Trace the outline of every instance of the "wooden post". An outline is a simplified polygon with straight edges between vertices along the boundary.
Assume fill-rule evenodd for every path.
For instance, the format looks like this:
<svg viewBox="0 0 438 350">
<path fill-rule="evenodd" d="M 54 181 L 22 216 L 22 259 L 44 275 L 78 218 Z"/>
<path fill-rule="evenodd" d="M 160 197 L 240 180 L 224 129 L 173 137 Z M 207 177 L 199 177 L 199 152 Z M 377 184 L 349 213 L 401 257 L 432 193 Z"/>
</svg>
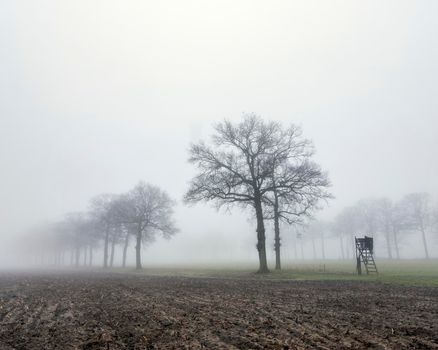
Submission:
<svg viewBox="0 0 438 350">
<path fill-rule="evenodd" d="M 360 257 L 358 257 L 356 258 L 357 262 L 357 271 L 358 275 L 361 275 L 362 274 L 361 265 Z"/>
</svg>

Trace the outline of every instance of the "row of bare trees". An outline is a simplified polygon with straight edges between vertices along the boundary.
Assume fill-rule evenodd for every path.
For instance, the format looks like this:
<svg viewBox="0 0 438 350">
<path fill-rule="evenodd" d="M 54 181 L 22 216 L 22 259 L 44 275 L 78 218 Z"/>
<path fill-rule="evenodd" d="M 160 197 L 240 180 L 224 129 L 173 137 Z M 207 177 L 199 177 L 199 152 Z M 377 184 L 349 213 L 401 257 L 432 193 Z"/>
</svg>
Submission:
<svg viewBox="0 0 438 350">
<path fill-rule="evenodd" d="M 104 194 L 94 197 L 90 202 L 89 211 L 67 214 L 62 221 L 47 225 L 39 229 L 39 242 L 44 242 L 45 246 L 38 249 L 46 255 L 51 254 L 53 263 L 58 264 L 65 263 L 65 254 L 70 252 L 70 263 L 75 266 L 84 265 L 92 265 L 93 253 L 96 249 L 103 249 L 103 264 L 105 268 L 112 267 L 114 263 L 115 247 L 119 245 L 123 246 L 123 267 L 126 267 L 127 253 L 131 238 L 135 239 L 136 269 L 142 269 L 141 259 L 142 245 L 152 242 L 158 234 L 168 239 L 177 232 L 173 217 L 173 209 L 176 203 L 164 191 L 157 187 L 144 182 L 140 182 L 128 192 L 121 194 Z M 45 238 L 41 241 L 41 235 Z"/>
<path fill-rule="evenodd" d="M 431 195 L 427 193 L 412 193 L 406 195 L 398 201 L 394 202 L 387 198 L 360 200 L 353 206 L 345 208 L 335 219 L 333 223 L 333 231 L 340 237 L 342 256 L 345 257 L 343 240 L 350 241 L 352 246 L 353 237 L 361 234 L 379 238 L 384 242 L 387 252 L 387 256 L 390 260 L 394 258 L 400 259 L 400 239 L 407 233 L 418 233 L 424 250 L 424 256 L 427 260 L 430 257 L 427 236 L 428 232 L 433 233 L 438 233 L 438 205 L 434 206 L 431 200 Z"/>
<path fill-rule="evenodd" d="M 311 220 L 295 229 L 299 232 L 300 243 L 303 239 L 311 241 L 316 259 L 315 240 L 320 240 L 323 260 L 325 256 L 325 240 L 329 238 L 335 238 L 339 239 L 340 254 L 342 259 L 349 259 L 354 253 L 354 238 L 365 235 L 374 237 L 377 241 L 377 246 L 385 249 L 386 253 L 378 248 L 380 254 L 390 259 L 400 259 L 400 244 L 409 235 L 417 234 L 423 248 L 426 260 L 430 258 L 429 239 L 434 236 L 438 237 L 438 203 L 434 204 L 429 193 L 408 193 L 398 201 L 393 201 L 387 198 L 365 199 L 360 200 L 353 205 L 346 207 L 331 221 Z"/>
<path fill-rule="evenodd" d="M 304 225 L 321 205 L 332 197 L 328 190 L 330 183 L 327 175 L 314 160 L 315 149 L 311 141 L 303 137 L 301 128 L 293 124 L 286 127 L 275 121 L 266 121 L 256 115 L 247 114 L 237 124 L 226 120 L 216 125 L 212 136 L 208 143 L 202 141 L 191 145 L 189 161 L 196 167 L 197 173 L 191 181 L 184 198 L 185 203 L 212 202 L 218 207 L 232 207 L 249 208 L 256 223 L 257 250 L 259 259 L 259 272 L 268 272 L 265 225 L 267 220 L 273 222 L 274 231 L 275 269 L 281 269 L 281 225 Z M 159 234 L 167 238 L 172 236 L 177 231 L 172 218 L 175 202 L 163 191 L 157 187 L 141 182 L 127 193 L 117 195 L 107 194 L 97 196 L 91 200 L 89 212 L 68 214 L 62 222 L 52 225 L 48 231 L 56 237 L 52 241 L 57 253 L 55 261 L 63 261 L 66 250 L 72 252 L 70 261 L 79 266 L 82 257 L 83 264 L 91 264 L 94 250 L 103 247 L 103 267 L 113 267 L 115 246 L 123 245 L 123 266 L 126 266 L 126 257 L 131 237 L 135 238 L 136 268 L 141 268 L 141 246 L 150 242 Z M 388 199 L 362 200 L 353 206 L 346 208 L 329 224 L 314 221 L 302 231 L 314 238 L 320 232 L 329 231 L 340 237 L 342 253 L 344 257 L 344 240 L 352 242 L 354 236 L 362 234 L 384 237 L 389 257 L 399 257 L 399 236 L 406 230 L 416 230 L 421 233 L 426 258 L 429 258 L 426 233 L 433 220 L 429 196 L 423 193 L 415 193 L 406 196 L 395 204 Z M 438 222 L 438 213 L 434 220 Z"/>
<path fill-rule="evenodd" d="M 331 198 L 328 188 L 330 184 L 327 175 L 313 159 L 315 149 L 311 142 L 302 135 L 301 128 L 295 125 L 285 127 L 275 121 L 265 121 L 256 115 L 244 115 L 240 122 L 234 123 L 226 120 L 216 125 L 210 143 L 200 142 L 191 146 L 189 162 L 196 166 L 198 173 L 192 180 L 185 196 L 185 202 L 192 203 L 203 201 L 214 202 L 218 208 L 237 206 L 243 208 L 250 208 L 256 220 L 257 248 L 259 260 L 259 273 L 269 272 L 267 261 L 266 250 L 265 220 L 274 220 L 276 269 L 281 269 L 281 249 L 280 222 L 291 224 L 301 222 L 318 208 L 320 201 Z"/>
<path fill-rule="evenodd" d="M 354 237 L 360 237 L 365 235 L 375 237 L 379 257 L 385 256 L 389 259 L 401 259 L 401 243 L 409 236 L 417 236 L 424 252 L 424 258 L 429 259 L 430 255 L 429 245 L 434 237 L 438 239 L 438 202 L 434 203 L 429 193 L 419 192 L 407 194 L 397 201 L 393 201 L 388 198 L 363 199 L 358 201 L 353 205 L 346 207 L 331 221 L 317 220 L 312 218 L 292 227 L 284 226 L 290 233 L 296 235 L 294 242 L 295 257 L 297 257 L 296 244 L 302 248 L 304 242 L 310 242 L 313 250 L 313 259 L 317 259 L 317 250 L 321 252 L 321 257 L 324 261 L 326 257 L 326 240 L 339 239 L 339 251 L 341 259 L 350 259 L 355 253 Z"/>
<path fill-rule="evenodd" d="M 191 145 L 189 162 L 196 166 L 198 173 L 192 180 L 184 199 L 187 204 L 202 201 L 213 201 L 218 208 L 237 206 L 243 208 L 251 208 L 256 221 L 257 245 L 260 272 L 268 272 L 266 249 L 265 220 L 273 220 L 275 236 L 274 242 L 276 259 L 276 269 L 281 269 L 281 242 L 280 223 L 296 224 L 302 222 L 313 214 L 321 202 L 331 198 L 328 188 L 330 184 L 327 175 L 313 159 L 315 150 L 312 142 L 303 137 L 301 128 L 295 125 L 285 126 L 273 121 L 266 121 L 256 115 L 244 115 L 240 122 L 234 123 L 226 120 L 216 125 L 210 143 L 201 142 Z M 123 266 L 126 266 L 126 254 L 131 237 L 135 237 L 136 257 L 136 267 L 141 269 L 141 246 L 151 241 L 158 233 L 170 238 L 176 231 L 172 218 L 174 203 L 165 192 L 156 187 L 141 183 L 125 194 L 116 195 L 104 194 L 91 199 L 90 210 L 84 213 L 68 214 L 62 222 L 52 225 L 48 231 L 55 237 L 50 241 L 55 243 L 56 261 L 63 261 L 66 250 L 72 252 L 71 260 L 74 265 L 91 264 L 94 249 L 103 247 L 103 267 L 112 267 L 114 260 L 114 252 L 117 245 L 123 245 Z"/>
</svg>

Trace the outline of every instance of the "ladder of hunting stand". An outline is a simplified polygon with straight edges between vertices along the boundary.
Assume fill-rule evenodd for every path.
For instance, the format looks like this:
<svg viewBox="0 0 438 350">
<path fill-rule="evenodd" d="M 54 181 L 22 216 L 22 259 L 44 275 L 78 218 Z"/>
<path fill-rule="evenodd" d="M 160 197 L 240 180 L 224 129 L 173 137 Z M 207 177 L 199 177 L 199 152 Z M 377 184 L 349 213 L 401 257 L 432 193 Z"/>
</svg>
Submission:
<svg viewBox="0 0 438 350">
<path fill-rule="evenodd" d="M 364 264 L 367 274 L 374 273 L 378 274 L 378 272 L 376 264 L 374 259 L 372 250 L 371 250 L 365 245 L 361 244 L 360 240 L 356 238 L 356 248 L 360 259 Z"/>
</svg>

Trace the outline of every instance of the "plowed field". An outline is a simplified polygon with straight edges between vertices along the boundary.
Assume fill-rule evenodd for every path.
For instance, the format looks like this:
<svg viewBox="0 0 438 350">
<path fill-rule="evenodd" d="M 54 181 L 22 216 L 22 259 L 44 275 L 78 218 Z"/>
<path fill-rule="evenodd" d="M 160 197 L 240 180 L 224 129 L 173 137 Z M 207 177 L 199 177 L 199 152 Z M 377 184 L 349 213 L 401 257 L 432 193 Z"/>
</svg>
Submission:
<svg viewBox="0 0 438 350">
<path fill-rule="evenodd" d="M 397 349 L 438 349 L 438 287 L 413 287 L 366 282 L 332 281 L 273 281 L 257 279 L 246 279 L 154 276 L 102 273 L 70 273 L 0 274 L 0 349 L 255 349 L 342 349 L 346 348 Z"/>
</svg>

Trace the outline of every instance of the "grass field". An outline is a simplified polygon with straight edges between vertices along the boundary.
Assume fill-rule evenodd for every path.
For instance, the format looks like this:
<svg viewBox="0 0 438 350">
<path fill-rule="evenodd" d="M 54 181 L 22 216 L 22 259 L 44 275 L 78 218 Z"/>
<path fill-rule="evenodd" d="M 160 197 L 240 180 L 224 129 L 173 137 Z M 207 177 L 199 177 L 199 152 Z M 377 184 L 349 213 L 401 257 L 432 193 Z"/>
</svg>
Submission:
<svg viewBox="0 0 438 350">
<path fill-rule="evenodd" d="M 382 260 L 377 263 L 379 274 L 368 275 L 364 274 L 360 276 L 356 274 L 355 269 L 354 261 L 336 261 L 314 262 L 298 262 L 292 265 L 288 264 L 280 271 L 271 270 L 269 274 L 256 274 L 257 266 L 239 265 L 225 267 L 221 266 L 175 266 L 146 268 L 142 271 L 138 272 L 132 269 L 115 269 L 116 272 L 137 273 L 152 275 L 183 276 L 198 277 L 245 278 L 291 280 L 309 280 L 313 281 L 322 280 L 368 281 L 384 283 L 394 283 L 410 285 L 430 286 L 434 286 L 438 287 L 438 259 L 433 259 L 429 260 Z"/>
</svg>

